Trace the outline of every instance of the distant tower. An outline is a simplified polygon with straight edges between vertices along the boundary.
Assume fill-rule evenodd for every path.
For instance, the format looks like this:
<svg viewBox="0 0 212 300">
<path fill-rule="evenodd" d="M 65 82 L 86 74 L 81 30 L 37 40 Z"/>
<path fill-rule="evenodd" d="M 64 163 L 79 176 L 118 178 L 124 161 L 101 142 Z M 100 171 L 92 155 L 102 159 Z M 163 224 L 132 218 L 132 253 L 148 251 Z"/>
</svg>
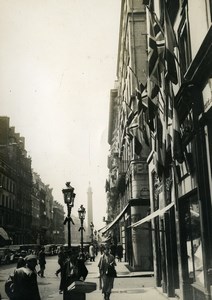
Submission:
<svg viewBox="0 0 212 300">
<path fill-rule="evenodd" d="M 89 184 L 89 186 L 87 192 L 87 218 L 88 230 L 90 233 L 91 236 L 91 231 L 90 227 L 91 221 L 93 224 L 93 201 L 92 196 L 93 194 L 92 189 L 90 185 L 90 181 Z"/>
</svg>

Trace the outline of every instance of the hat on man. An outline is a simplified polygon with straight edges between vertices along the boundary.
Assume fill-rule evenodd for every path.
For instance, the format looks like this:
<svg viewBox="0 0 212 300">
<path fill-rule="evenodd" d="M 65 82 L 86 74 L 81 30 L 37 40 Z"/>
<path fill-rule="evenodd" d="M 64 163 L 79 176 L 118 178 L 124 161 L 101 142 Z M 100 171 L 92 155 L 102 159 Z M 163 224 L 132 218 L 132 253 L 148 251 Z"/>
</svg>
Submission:
<svg viewBox="0 0 212 300">
<path fill-rule="evenodd" d="M 25 257 L 25 259 L 26 262 L 32 261 L 36 261 L 37 263 L 37 256 L 32 254 L 31 254 Z"/>
</svg>

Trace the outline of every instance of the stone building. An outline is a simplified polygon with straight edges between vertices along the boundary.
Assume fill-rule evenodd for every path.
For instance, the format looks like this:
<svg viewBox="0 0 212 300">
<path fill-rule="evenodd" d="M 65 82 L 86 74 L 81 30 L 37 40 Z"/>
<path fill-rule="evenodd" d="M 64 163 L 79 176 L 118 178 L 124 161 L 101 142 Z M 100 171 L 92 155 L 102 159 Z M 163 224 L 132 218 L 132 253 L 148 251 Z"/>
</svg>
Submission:
<svg viewBox="0 0 212 300">
<path fill-rule="evenodd" d="M 64 223 L 63 225 L 64 219 L 64 209 L 63 205 L 56 201 L 54 201 L 53 204 L 53 239 L 52 243 L 55 244 L 64 244 L 65 242 Z"/>
<path fill-rule="evenodd" d="M 8 234 L 11 240 L 14 244 L 31 242 L 32 237 L 29 225 L 32 221 L 31 206 L 32 206 L 31 197 L 32 180 L 31 163 L 31 158 L 27 156 L 27 152 L 25 149 L 25 139 L 19 135 L 21 134 L 15 132 L 15 128 L 9 126 L 9 117 L 0 117 L 0 161 L 1 165 L 0 170 L 1 183 L 0 200 L 1 217 L 0 221 L 2 226 Z"/>
<path fill-rule="evenodd" d="M 141 94 L 143 87 L 142 83 L 146 78 L 146 64 L 147 58 L 146 45 L 146 19 L 145 6 L 139 1 L 122 1 L 121 10 L 119 40 L 117 67 L 117 78 L 115 85 L 110 94 L 110 108 L 108 138 L 108 142 L 110 146 L 110 154 L 108 160 L 109 176 L 106 183 L 107 199 L 107 220 L 111 222 L 101 232 L 109 237 L 111 243 L 122 243 L 124 250 L 125 258 L 134 270 L 152 270 L 152 255 L 151 232 L 148 228 L 140 228 L 136 231 L 129 228 L 130 225 L 148 214 L 150 205 L 149 193 L 148 172 L 147 158 L 149 154 L 149 148 L 144 139 L 138 120 L 142 121 L 143 116 L 141 108 Z"/>
<path fill-rule="evenodd" d="M 147 107 L 144 111 L 146 115 L 146 124 L 150 131 L 150 154 L 148 159 L 151 214 L 135 222 L 131 227 L 136 229 L 143 225 L 148 224 L 151 228 L 153 235 L 154 268 L 156 283 L 169 298 L 177 295 L 180 299 L 188 300 L 203 299 L 212 299 L 212 241 L 211 230 L 212 226 L 211 161 L 212 88 L 211 81 L 212 59 L 212 5 L 211 1 L 186 0 L 170 1 L 151 0 L 153 1 L 145 1 L 147 16 L 148 58 L 147 87 L 143 94 L 147 96 Z"/>
<path fill-rule="evenodd" d="M 53 200 L 52 189 L 47 185 L 43 183 L 39 175 L 32 170 L 31 165 L 31 159 L 27 154 L 25 147 L 25 139 L 15 132 L 15 128 L 10 126 L 8 117 L 0 117 L 0 245 L 11 244 L 48 244 L 53 242 L 53 219 Z M 58 231 L 62 229 L 60 224 Z"/>
</svg>

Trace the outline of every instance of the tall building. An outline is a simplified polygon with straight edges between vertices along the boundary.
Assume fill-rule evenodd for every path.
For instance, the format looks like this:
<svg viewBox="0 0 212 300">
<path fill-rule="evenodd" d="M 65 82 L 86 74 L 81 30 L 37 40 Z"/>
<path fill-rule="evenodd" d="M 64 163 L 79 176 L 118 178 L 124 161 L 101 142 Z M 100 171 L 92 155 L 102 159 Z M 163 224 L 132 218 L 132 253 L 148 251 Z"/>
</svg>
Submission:
<svg viewBox="0 0 212 300">
<path fill-rule="evenodd" d="M 0 193 L 0 208 L 1 212 L 0 217 L 0 226 L 8 233 L 11 242 L 15 244 L 28 243 L 32 240 L 32 233 L 29 225 L 32 221 L 32 201 L 31 196 L 32 182 L 31 159 L 27 154 L 25 147 L 25 139 L 19 135 L 21 134 L 15 132 L 15 128 L 9 126 L 9 117 L 0 117 L 0 184 L 1 188 Z"/>
<path fill-rule="evenodd" d="M 53 216 L 54 214 L 53 223 L 53 238 L 52 243 L 57 244 L 64 244 L 65 242 L 64 223 L 63 225 L 64 219 L 64 209 L 63 205 L 56 201 L 54 201 L 53 204 Z"/>
<path fill-rule="evenodd" d="M 52 189 L 47 185 L 43 183 L 39 175 L 31 170 L 31 159 L 27 154 L 25 147 L 25 138 L 15 131 L 15 127 L 10 127 L 10 121 L 9 117 L 0 117 L 0 230 L 0 245 L 2 246 L 9 243 L 16 244 L 43 244 L 52 243 L 53 239 L 53 200 Z"/>
<path fill-rule="evenodd" d="M 212 2 L 208 0 L 204 1 L 168 0 L 146 0 L 144 1 L 122 1 L 118 61 L 117 84 L 111 92 L 109 131 L 110 156 L 108 161 L 109 175 L 106 185 L 108 208 L 108 217 L 111 222 L 102 232 L 112 239 L 117 238 L 124 243 L 127 258 L 132 266 L 131 256 L 132 250 L 136 261 L 138 255 L 142 262 L 142 244 L 136 253 L 133 243 L 143 244 L 142 234 L 140 240 L 135 236 L 144 230 L 152 232 L 153 250 L 153 262 L 156 284 L 169 297 L 177 297 L 184 300 L 212 299 L 212 238 L 211 234 L 212 222 L 211 158 L 212 132 L 212 85 L 211 81 L 212 59 Z M 142 39 L 146 49 L 146 67 L 138 68 L 144 61 L 145 51 L 139 57 L 135 55 L 138 51 Z M 148 174 L 148 187 L 143 178 L 138 184 L 138 173 L 143 174 L 145 169 Z M 145 203 L 142 193 L 137 200 L 134 196 L 140 188 L 147 198 Z M 139 209 L 132 211 L 135 199 L 143 206 Z M 146 70 L 146 78 L 141 78 L 140 69 Z M 139 22 L 141 15 L 143 11 L 143 22 Z M 136 95 L 135 86 L 141 94 Z M 141 141 L 137 131 L 140 127 Z M 126 105 L 125 111 L 122 107 L 124 101 Z M 148 146 L 149 150 L 145 151 L 144 145 Z"/>
<path fill-rule="evenodd" d="M 141 94 L 142 84 L 146 79 L 147 46 L 146 39 L 146 16 L 145 7 L 139 0 L 135 1 L 122 1 L 121 9 L 119 39 L 117 67 L 117 79 L 114 87 L 110 93 L 110 113 L 109 118 L 108 141 L 110 148 L 110 154 L 108 158 L 108 163 L 109 175 L 106 182 L 107 202 L 107 221 L 109 224 L 101 231 L 112 244 L 122 243 L 124 250 L 125 258 L 134 270 L 152 270 L 152 253 L 151 232 L 149 228 L 144 226 L 135 231 L 129 227 L 130 225 L 148 214 L 150 206 L 148 169 L 147 160 L 149 153 L 149 147 L 145 142 L 142 131 L 143 114 Z"/>
<path fill-rule="evenodd" d="M 145 2 L 147 17 L 147 40 L 148 58 L 147 87 L 143 94 L 147 96 L 147 107 L 143 109 L 146 115 L 145 124 L 150 132 L 149 138 L 150 152 L 147 160 L 149 173 L 150 203 L 151 210 L 149 215 L 133 223 L 130 227 L 136 230 L 145 225 L 151 227 L 153 237 L 154 265 L 156 284 L 169 297 L 177 297 L 184 300 L 212 299 L 212 237 L 211 233 L 212 223 L 211 157 L 212 125 L 212 84 L 211 80 L 212 62 L 212 4 L 211 0 L 201 1 L 169 0 L 163 1 L 154 0 Z"/>
</svg>

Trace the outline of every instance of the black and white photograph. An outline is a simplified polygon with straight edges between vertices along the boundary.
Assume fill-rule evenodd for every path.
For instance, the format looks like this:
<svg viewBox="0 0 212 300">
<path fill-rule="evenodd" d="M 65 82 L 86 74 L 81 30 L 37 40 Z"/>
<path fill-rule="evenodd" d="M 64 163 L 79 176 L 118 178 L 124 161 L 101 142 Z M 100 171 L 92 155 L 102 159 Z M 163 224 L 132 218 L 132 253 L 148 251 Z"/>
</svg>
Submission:
<svg viewBox="0 0 212 300">
<path fill-rule="evenodd" d="M 164 300 L 212 300 L 212 76 L 212 0 L 0 0 L 0 300 Z"/>
</svg>

